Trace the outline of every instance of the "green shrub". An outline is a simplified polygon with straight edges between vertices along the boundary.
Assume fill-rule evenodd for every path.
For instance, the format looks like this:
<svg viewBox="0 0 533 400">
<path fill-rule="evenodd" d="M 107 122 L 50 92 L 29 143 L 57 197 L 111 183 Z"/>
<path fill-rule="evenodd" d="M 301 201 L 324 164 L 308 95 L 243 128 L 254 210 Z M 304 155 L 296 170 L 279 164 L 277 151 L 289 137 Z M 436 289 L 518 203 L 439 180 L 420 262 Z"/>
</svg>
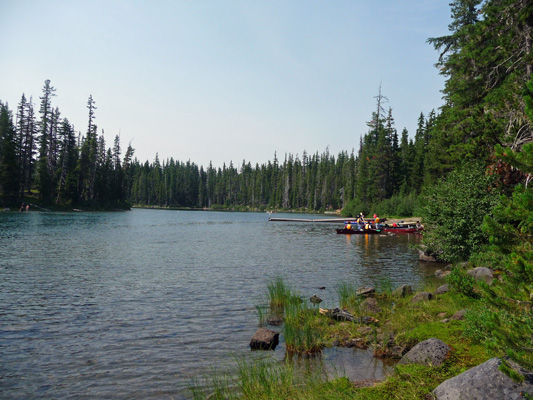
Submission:
<svg viewBox="0 0 533 400">
<path fill-rule="evenodd" d="M 452 271 L 445 279 L 450 286 L 456 291 L 465 295 L 471 298 L 478 298 L 479 296 L 475 289 L 475 278 L 467 274 L 465 270 L 457 266 L 452 269 Z"/>
</svg>

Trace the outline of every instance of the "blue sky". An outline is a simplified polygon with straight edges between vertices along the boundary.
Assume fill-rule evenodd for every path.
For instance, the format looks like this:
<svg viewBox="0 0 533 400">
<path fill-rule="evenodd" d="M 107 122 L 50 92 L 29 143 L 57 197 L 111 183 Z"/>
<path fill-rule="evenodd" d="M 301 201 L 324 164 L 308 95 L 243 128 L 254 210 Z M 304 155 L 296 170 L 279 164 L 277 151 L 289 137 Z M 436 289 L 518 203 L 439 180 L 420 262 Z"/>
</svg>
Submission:
<svg viewBox="0 0 533 400">
<path fill-rule="evenodd" d="M 87 124 L 87 99 L 91 94 L 96 103 L 96 125 L 110 147 L 115 136 L 120 133 L 123 150 L 131 142 L 138 160 L 153 161 L 157 152 L 160 159 L 190 160 L 200 165 L 241 164 L 243 160 L 261 164 L 273 159 L 275 151 L 281 160 L 286 154 L 321 153 L 328 147 L 331 154 L 358 149 L 360 136 L 367 132 L 380 84 L 391 108 L 399 133 L 406 126 L 412 138 L 420 112 L 426 114 L 440 106 L 444 81 L 434 66 L 439 54 L 426 42 L 427 38 L 447 34 L 450 21 L 449 0 L 320 1 L 316 0 L 247 1 L 144 1 L 0 0 L 0 99 L 14 111 L 22 95 L 32 96 L 37 111 L 44 80 L 49 79 L 57 91 L 52 103 L 84 135 Z"/>
</svg>

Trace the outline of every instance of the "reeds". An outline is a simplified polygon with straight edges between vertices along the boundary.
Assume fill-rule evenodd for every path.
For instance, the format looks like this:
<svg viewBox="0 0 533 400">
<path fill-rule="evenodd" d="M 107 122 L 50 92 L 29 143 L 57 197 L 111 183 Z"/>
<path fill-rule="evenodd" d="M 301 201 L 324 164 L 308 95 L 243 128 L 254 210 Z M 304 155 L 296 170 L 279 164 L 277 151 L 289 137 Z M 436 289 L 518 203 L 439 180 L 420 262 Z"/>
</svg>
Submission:
<svg viewBox="0 0 533 400">
<path fill-rule="evenodd" d="M 335 288 L 339 302 L 340 308 L 347 308 L 353 305 L 357 302 L 356 287 L 352 284 L 344 282 L 340 282 Z"/>
<path fill-rule="evenodd" d="M 282 330 L 288 352 L 311 353 L 319 351 L 324 347 L 324 340 L 321 333 L 324 329 L 316 329 L 323 319 L 317 311 L 315 307 L 306 300 L 302 300 L 298 292 L 295 291 L 286 285 L 282 278 L 278 277 L 267 285 L 268 299 L 271 309 L 271 313 L 284 313 L 284 322 Z"/>
<path fill-rule="evenodd" d="M 269 302 L 271 308 L 283 308 L 288 304 L 301 302 L 301 297 L 300 299 L 299 293 L 293 292 L 285 283 L 281 277 L 277 277 L 274 281 L 267 283 L 268 298 Z"/>
</svg>

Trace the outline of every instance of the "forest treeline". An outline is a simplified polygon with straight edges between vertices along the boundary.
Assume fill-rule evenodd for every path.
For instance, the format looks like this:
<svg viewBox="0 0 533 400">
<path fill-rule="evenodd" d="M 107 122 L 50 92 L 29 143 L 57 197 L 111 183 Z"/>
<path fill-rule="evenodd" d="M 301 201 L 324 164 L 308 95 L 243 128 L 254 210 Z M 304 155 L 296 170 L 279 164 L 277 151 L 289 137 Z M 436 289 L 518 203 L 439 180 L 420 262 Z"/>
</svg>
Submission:
<svg viewBox="0 0 533 400">
<path fill-rule="evenodd" d="M 122 156 L 119 135 L 115 136 L 112 147 L 107 148 L 103 132 L 98 134 L 96 122 L 96 105 L 91 95 L 87 101 L 88 120 L 86 133 L 76 132 L 67 118 L 62 118 L 60 111 L 51 104 L 56 90 L 47 79 L 43 85 L 38 113 L 32 101 L 23 94 L 16 110 L 15 119 L 7 104 L 0 103 L 0 128 L 2 132 L 2 199 L 5 206 L 15 206 L 29 196 L 37 196 L 42 205 L 55 204 L 74 207 L 88 206 L 97 208 L 124 207 L 128 204 L 165 207 L 265 209 L 280 209 L 318 211 L 341 209 L 356 198 L 364 211 L 392 198 L 394 206 L 382 211 L 407 215 L 412 212 L 412 197 L 418 194 L 425 179 L 430 131 L 435 120 L 435 112 L 431 112 L 427 118 L 421 113 L 414 139 L 410 138 L 405 128 L 399 136 L 394 124 L 392 109 L 383 109 L 384 98 L 379 92 L 376 111 L 370 117 L 369 130 L 361 139 L 358 153 L 343 151 L 336 156 L 330 155 L 328 149 L 321 153 L 309 154 L 304 150 L 301 156 L 287 153 L 282 161 L 274 154 L 273 160 L 260 165 L 244 161 L 237 167 L 232 163 L 216 168 L 210 165 L 205 168 L 190 161 L 184 162 L 172 158 L 160 161 L 157 154 L 153 162 L 140 162 L 134 155 L 134 150 L 130 145 Z M 403 202 L 394 202 L 394 198 L 403 199 Z"/>
<path fill-rule="evenodd" d="M 172 158 L 160 161 L 156 153 L 155 160 L 142 162 L 134 157 L 134 150 L 130 145 L 123 156 L 119 135 L 115 136 L 112 147 L 107 148 L 103 131 L 99 134 L 96 123 L 97 106 L 90 95 L 87 104 L 88 113 L 86 134 L 77 131 L 52 103 L 56 90 L 47 79 L 42 89 L 38 111 L 32 101 L 23 94 L 14 114 L 5 103 L 0 103 L 1 155 L 1 185 L 3 205 L 13 207 L 36 196 L 43 206 L 57 205 L 65 207 L 116 208 L 132 205 L 168 207 L 248 209 L 252 210 L 279 209 L 310 211 L 339 210 L 356 201 L 361 211 L 367 212 L 373 207 L 384 213 L 412 215 L 414 199 L 429 176 L 426 172 L 429 139 L 436 117 L 433 111 L 426 118 L 421 112 L 415 137 L 410 139 L 406 128 L 399 135 L 394 123 L 392 109 L 382 107 L 386 100 L 379 89 L 376 110 L 370 117 L 369 131 L 361 137 L 358 153 L 344 151 L 335 156 L 326 149 L 321 153 L 308 154 L 304 149 L 301 156 L 287 153 L 281 161 L 275 153 L 273 160 L 260 165 L 244 161 L 237 167 L 232 161 L 217 168 L 210 165 L 205 168 L 190 161 L 183 162 Z"/>
</svg>

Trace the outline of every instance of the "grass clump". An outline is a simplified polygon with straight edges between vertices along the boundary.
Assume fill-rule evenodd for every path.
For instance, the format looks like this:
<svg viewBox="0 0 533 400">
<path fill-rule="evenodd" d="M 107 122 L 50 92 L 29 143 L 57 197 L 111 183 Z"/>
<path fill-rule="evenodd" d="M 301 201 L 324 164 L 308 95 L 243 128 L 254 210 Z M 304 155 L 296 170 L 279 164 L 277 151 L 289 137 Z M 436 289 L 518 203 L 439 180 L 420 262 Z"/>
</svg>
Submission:
<svg viewBox="0 0 533 400">
<path fill-rule="evenodd" d="M 317 312 L 314 308 L 310 308 L 307 304 L 301 303 L 289 305 L 285 309 L 285 319 L 282 331 L 285 339 L 287 349 L 289 352 L 306 353 L 314 353 L 320 351 L 325 345 L 326 341 L 324 334 L 326 325 L 324 319 L 321 314 Z"/>
<path fill-rule="evenodd" d="M 277 277 L 274 281 L 268 283 L 267 286 L 268 297 L 269 303 L 271 308 L 283 308 L 287 305 L 297 303 L 302 301 L 299 295 L 291 290 L 285 283 L 281 277 Z"/>
</svg>

